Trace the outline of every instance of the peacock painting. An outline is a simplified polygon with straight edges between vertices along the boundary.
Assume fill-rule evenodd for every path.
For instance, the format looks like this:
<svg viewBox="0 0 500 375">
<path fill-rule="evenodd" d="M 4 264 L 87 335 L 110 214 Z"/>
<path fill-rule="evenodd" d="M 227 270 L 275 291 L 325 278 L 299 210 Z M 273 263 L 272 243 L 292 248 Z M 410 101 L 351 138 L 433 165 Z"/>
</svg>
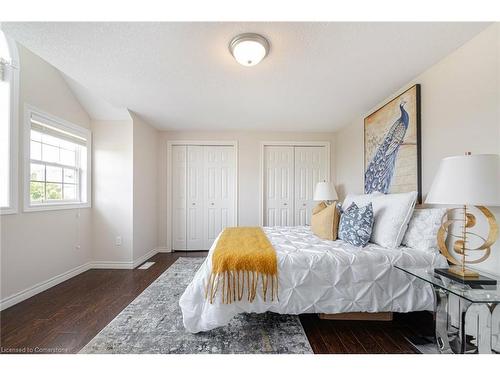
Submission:
<svg viewBox="0 0 500 375">
<path fill-rule="evenodd" d="M 391 193 L 413 191 L 420 191 L 419 138 L 419 84 L 411 88 L 369 116 L 365 120 L 365 165 L 364 186 L 365 194 L 377 191 L 384 193 Z"/>
</svg>

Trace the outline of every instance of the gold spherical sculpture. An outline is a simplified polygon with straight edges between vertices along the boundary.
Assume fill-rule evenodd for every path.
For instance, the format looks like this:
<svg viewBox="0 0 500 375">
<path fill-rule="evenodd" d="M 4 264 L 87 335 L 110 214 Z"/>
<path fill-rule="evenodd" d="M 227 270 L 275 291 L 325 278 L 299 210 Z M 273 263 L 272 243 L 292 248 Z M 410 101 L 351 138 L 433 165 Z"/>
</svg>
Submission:
<svg viewBox="0 0 500 375">
<path fill-rule="evenodd" d="M 479 276 L 479 273 L 465 268 L 465 264 L 474 264 L 479 263 L 487 259 L 491 252 L 491 247 L 497 239 L 499 230 L 498 225 L 492 212 L 487 208 L 483 206 L 474 206 L 486 217 L 489 227 L 488 236 L 485 238 L 468 230 L 476 225 L 476 217 L 467 210 L 467 205 L 462 208 L 449 209 L 443 217 L 441 226 L 437 236 L 439 250 L 447 259 L 452 265 L 448 271 L 464 278 L 474 278 Z M 480 239 L 484 242 L 480 246 L 471 248 L 468 245 L 467 236 L 475 237 Z M 460 256 L 460 259 L 455 258 L 447 247 L 446 240 L 448 237 L 457 238 L 453 243 L 453 251 Z M 461 234 L 456 236 L 450 230 L 450 226 L 458 221 L 462 221 Z M 478 252 L 483 250 L 483 254 L 478 258 L 471 260 L 467 260 L 468 252 Z M 462 219 L 453 219 L 451 214 L 457 210 L 462 210 Z"/>
<path fill-rule="evenodd" d="M 472 154 L 468 152 L 462 156 L 453 156 L 442 159 L 426 199 L 426 203 L 431 204 L 451 205 L 461 207 L 448 210 L 443 217 L 441 226 L 437 236 L 438 246 L 441 252 L 447 259 L 451 265 L 447 271 L 464 279 L 480 277 L 477 272 L 465 268 L 465 264 L 477 264 L 487 259 L 491 252 L 491 247 L 495 242 L 498 236 L 498 227 L 493 214 L 486 206 L 500 206 L 500 156 L 496 154 Z M 486 218 L 489 228 L 486 238 L 470 231 L 476 224 L 476 218 L 467 208 L 472 206 L 476 207 L 482 215 Z M 454 222 L 462 222 L 460 236 L 452 233 Z M 475 237 L 475 243 L 483 242 L 476 247 L 471 246 L 472 241 L 467 241 Z M 448 249 L 446 241 L 449 236 L 453 252 Z M 469 258 L 473 253 L 484 252 L 478 256 Z M 456 215 L 456 210 L 461 210 L 460 215 Z"/>
</svg>

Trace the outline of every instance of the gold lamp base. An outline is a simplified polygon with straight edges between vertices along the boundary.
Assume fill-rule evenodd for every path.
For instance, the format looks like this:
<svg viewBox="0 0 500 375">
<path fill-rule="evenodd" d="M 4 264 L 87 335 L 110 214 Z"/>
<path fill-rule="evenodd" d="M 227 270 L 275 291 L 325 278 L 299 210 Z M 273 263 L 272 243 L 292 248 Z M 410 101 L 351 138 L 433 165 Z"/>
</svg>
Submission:
<svg viewBox="0 0 500 375">
<path fill-rule="evenodd" d="M 491 251 L 491 247 L 495 242 L 498 236 L 499 228 L 494 216 L 485 206 L 475 206 L 485 217 L 489 225 L 489 230 L 486 238 L 470 232 L 470 228 L 474 227 L 476 223 L 476 219 L 474 215 L 467 210 L 467 206 L 463 206 L 462 218 L 462 231 L 461 236 L 457 236 L 449 232 L 449 228 L 455 220 L 447 215 L 457 209 L 452 209 L 447 211 L 443 218 L 443 222 L 438 232 L 438 246 L 441 252 L 452 265 L 447 271 L 451 274 L 456 275 L 463 279 L 468 279 L 473 280 L 478 279 L 482 276 L 478 272 L 465 268 L 465 264 L 477 264 L 487 259 Z M 474 248 L 467 247 L 468 243 L 468 237 L 473 236 L 484 241 L 482 245 Z M 459 256 L 459 260 L 455 258 L 447 246 L 446 241 L 448 234 L 452 237 L 459 237 L 459 239 L 454 241 L 452 248 L 455 253 Z M 483 251 L 483 255 L 472 260 L 466 259 L 470 254 L 478 251 Z"/>
<path fill-rule="evenodd" d="M 463 268 L 460 266 L 452 266 L 449 268 L 449 272 L 459 276 L 463 278 L 479 278 L 479 273 L 475 271 L 469 269 Z"/>
</svg>

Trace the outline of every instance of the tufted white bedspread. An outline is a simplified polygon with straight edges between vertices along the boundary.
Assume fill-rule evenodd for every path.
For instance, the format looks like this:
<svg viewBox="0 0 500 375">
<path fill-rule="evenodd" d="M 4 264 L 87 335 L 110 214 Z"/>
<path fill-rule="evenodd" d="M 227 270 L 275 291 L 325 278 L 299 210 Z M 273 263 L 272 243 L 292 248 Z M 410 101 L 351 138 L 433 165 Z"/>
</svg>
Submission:
<svg viewBox="0 0 500 375">
<path fill-rule="evenodd" d="M 340 240 L 334 241 L 321 240 L 310 231 L 309 227 L 266 227 L 264 230 L 276 250 L 277 255 L 279 279 L 279 301 L 271 302 L 264 302 L 259 292 L 252 304 L 244 299 L 227 305 L 220 303 L 220 293 L 212 305 L 205 298 L 205 286 L 211 271 L 211 257 L 217 241 L 213 245 L 206 259 L 181 297 L 179 303 L 182 310 L 184 327 L 191 332 L 207 331 L 226 324 L 238 313 L 247 312 L 261 313 L 268 311 L 284 314 L 357 312 L 382 312 L 386 311 L 403 312 L 433 309 L 433 292 L 430 286 L 416 280 L 412 280 L 400 270 L 393 268 L 393 264 L 423 267 L 444 267 L 447 263 L 443 256 L 436 250 L 425 251 L 402 247 L 394 249 L 386 249 L 374 244 L 370 244 L 364 248 L 358 248 Z"/>
</svg>

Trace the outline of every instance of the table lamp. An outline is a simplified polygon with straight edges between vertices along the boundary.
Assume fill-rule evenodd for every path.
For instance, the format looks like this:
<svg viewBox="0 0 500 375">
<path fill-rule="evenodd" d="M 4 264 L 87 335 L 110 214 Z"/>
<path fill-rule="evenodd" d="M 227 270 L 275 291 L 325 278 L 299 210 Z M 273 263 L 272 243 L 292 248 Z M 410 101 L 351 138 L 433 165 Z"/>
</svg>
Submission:
<svg viewBox="0 0 500 375">
<path fill-rule="evenodd" d="M 444 158 L 441 162 L 425 202 L 429 204 L 460 205 L 461 207 L 448 210 L 443 218 L 441 227 L 438 232 L 438 246 L 441 252 L 452 265 L 448 270 L 449 273 L 456 275 L 463 279 L 474 279 L 479 277 L 478 273 L 465 267 L 466 264 L 480 263 L 490 256 L 491 248 L 498 236 L 498 225 L 492 212 L 484 206 L 500 206 L 500 156 L 496 154 L 480 154 L 472 155 L 468 153 L 463 156 L 456 156 Z M 475 206 L 486 217 L 489 228 L 486 238 L 470 231 L 476 224 L 476 217 L 468 211 L 468 206 Z M 459 260 L 455 258 L 446 246 L 446 239 L 448 235 L 457 239 L 453 243 L 453 251 L 459 256 Z M 449 228 L 456 221 L 461 222 L 461 232 L 458 236 L 452 233 Z M 471 248 L 468 242 L 469 237 L 477 238 L 484 242 L 479 246 Z M 461 214 L 461 219 L 455 219 L 448 214 L 459 209 Z M 467 259 L 473 252 L 484 252 L 476 259 Z"/>
<path fill-rule="evenodd" d="M 329 182 L 324 181 L 322 182 L 318 182 L 316 185 L 315 192 L 314 190 L 313 200 L 318 201 L 326 201 L 327 204 L 331 204 L 334 201 L 338 199 L 338 196 L 336 191 L 333 185 Z"/>
</svg>

